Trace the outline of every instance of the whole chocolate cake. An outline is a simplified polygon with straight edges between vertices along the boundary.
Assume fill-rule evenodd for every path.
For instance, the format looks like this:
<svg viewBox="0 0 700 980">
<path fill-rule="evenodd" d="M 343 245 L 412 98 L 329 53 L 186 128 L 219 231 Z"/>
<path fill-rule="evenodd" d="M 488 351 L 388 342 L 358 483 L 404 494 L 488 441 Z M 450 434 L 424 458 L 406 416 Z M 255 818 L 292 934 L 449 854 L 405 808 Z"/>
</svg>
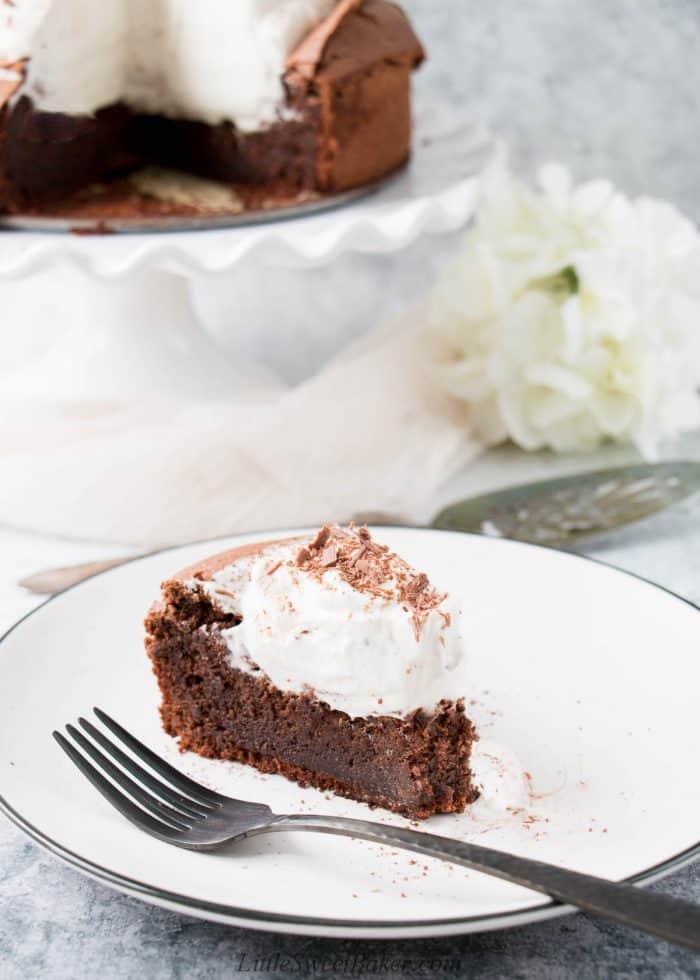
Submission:
<svg viewBox="0 0 700 980">
<path fill-rule="evenodd" d="M 119 177 L 150 163 L 249 188 L 257 187 L 272 195 L 308 191 L 335 192 L 370 182 L 403 165 L 411 151 L 410 74 L 423 58 L 423 50 L 402 10 L 386 0 L 217 0 L 201 4 L 187 0 L 23 0 L 0 0 L 0 212 L 33 211 L 108 178 Z"/>
</svg>

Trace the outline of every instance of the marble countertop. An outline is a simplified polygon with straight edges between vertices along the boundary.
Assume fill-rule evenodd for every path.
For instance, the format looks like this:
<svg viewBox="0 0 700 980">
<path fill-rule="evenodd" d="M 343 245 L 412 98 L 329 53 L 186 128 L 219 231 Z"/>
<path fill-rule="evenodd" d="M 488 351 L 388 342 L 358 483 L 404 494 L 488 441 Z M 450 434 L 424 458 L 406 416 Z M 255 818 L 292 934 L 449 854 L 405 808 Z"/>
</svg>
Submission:
<svg viewBox="0 0 700 980">
<path fill-rule="evenodd" d="M 465 4 L 457 0 L 403 0 L 432 55 L 419 80 L 419 98 L 477 111 L 508 142 L 515 165 L 527 170 L 552 157 L 568 162 L 577 177 L 608 176 L 631 194 L 649 193 L 669 198 L 697 220 L 700 214 L 694 134 L 700 130 L 700 60 L 700 6 L 692 0 L 585 0 L 507 0 Z M 274 935 L 215 925 L 165 911 L 120 895 L 60 864 L 0 817 L 0 980 L 95 977 L 206 980 L 224 977 L 402 977 L 406 976 L 502 978 L 700 977 L 698 958 L 668 945 L 580 915 L 513 930 L 450 939 L 391 942 L 338 941 Z M 266 317 L 286 316 L 286 342 L 264 351 L 271 365 L 291 381 L 302 377 L 360 329 L 358 325 L 401 306 L 421 287 L 452 242 L 429 240 L 390 258 L 351 257 L 305 278 L 297 320 L 288 299 L 302 279 L 281 271 L 277 289 L 266 293 Z M 700 504 L 697 500 L 596 544 L 590 550 L 596 557 L 631 570 L 700 603 Z M 76 544 L 0 529 L 0 633 L 37 602 L 17 587 L 18 577 L 38 568 L 104 557 L 115 552 L 97 544 Z M 249 271 L 242 270 L 235 284 L 194 284 L 202 308 L 209 301 L 219 305 L 211 327 L 236 315 L 238 324 L 254 323 L 259 292 Z M 700 864 L 652 887 L 700 902 Z M 13 342 L 17 362 L 39 343 L 39 333 L 13 331 L 1 344 Z M 473 472 L 451 485 L 445 499 L 458 496 L 460 486 L 473 492 L 492 477 L 485 462 L 480 485 Z M 239 329 L 238 342 L 256 357 L 268 340 L 255 329 Z M 329 320 L 325 336 L 306 329 L 310 311 Z M 364 289 L 345 287 L 348 303 L 338 301 L 346 283 L 361 274 Z M 536 477 L 539 464 L 533 459 L 527 476 Z M 335 320 L 329 318 L 328 297 L 332 297 Z M 316 305 L 306 302 L 312 286 Z"/>
</svg>

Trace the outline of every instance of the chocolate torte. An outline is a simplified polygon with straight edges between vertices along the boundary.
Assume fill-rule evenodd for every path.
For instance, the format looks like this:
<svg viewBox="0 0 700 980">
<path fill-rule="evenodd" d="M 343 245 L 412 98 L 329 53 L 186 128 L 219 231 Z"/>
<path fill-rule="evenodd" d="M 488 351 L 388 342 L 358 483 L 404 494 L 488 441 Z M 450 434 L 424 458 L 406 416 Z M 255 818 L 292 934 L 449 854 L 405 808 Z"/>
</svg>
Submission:
<svg viewBox="0 0 700 980">
<path fill-rule="evenodd" d="M 100 5 L 79 0 L 0 0 L 0 212 L 33 211 L 145 165 L 172 168 L 246 188 L 263 188 L 268 195 L 309 191 L 337 192 L 370 182 L 403 165 L 410 151 L 410 75 L 424 54 L 405 14 L 388 0 L 212 0 L 204 5 L 188 0 L 104 0 Z"/>
<path fill-rule="evenodd" d="M 320 789 L 416 818 L 461 811 L 479 795 L 470 770 L 471 747 L 478 736 L 465 713 L 460 671 L 463 656 L 458 607 L 399 556 L 374 541 L 368 529 L 324 527 L 316 535 L 238 547 L 182 571 L 162 584 L 162 598 L 146 616 L 147 648 L 162 695 L 161 714 L 165 731 L 179 739 L 180 748 L 209 758 L 239 761 Z"/>
</svg>

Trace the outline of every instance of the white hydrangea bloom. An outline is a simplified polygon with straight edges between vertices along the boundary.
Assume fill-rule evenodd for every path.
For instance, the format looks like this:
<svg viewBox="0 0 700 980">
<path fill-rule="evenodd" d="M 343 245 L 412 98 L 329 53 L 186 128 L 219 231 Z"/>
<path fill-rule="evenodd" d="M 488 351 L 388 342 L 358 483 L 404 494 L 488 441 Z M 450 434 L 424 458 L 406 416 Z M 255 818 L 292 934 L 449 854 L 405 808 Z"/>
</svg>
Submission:
<svg viewBox="0 0 700 980">
<path fill-rule="evenodd" d="M 537 191 L 502 173 L 485 197 L 461 255 L 446 269 L 429 302 L 432 324 L 446 337 L 452 358 L 447 369 L 449 391 L 468 403 L 477 435 L 491 444 L 509 437 L 528 451 L 547 447 L 560 452 L 593 449 L 605 440 L 633 441 L 645 457 L 654 458 L 660 440 L 700 424 L 700 403 L 696 392 L 700 382 L 700 237 L 694 226 L 669 204 L 651 199 L 630 200 L 602 180 L 574 187 L 566 169 L 550 164 L 540 171 Z"/>
</svg>

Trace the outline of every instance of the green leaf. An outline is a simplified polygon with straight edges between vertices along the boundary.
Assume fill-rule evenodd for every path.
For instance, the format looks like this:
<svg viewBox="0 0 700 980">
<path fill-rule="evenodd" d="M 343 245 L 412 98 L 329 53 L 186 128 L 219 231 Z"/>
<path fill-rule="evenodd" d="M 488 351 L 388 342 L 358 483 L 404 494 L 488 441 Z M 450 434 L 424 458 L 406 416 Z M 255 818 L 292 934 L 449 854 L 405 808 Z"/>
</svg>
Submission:
<svg viewBox="0 0 700 980">
<path fill-rule="evenodd" d="M 552 275 L 533 280 L 528 286 L 528 288 L 547 292 L 554 294 L 563 300 L 578 292 L 579 288 L 579 278 L 575 268 L 570 264 Z"/>
</svg>

